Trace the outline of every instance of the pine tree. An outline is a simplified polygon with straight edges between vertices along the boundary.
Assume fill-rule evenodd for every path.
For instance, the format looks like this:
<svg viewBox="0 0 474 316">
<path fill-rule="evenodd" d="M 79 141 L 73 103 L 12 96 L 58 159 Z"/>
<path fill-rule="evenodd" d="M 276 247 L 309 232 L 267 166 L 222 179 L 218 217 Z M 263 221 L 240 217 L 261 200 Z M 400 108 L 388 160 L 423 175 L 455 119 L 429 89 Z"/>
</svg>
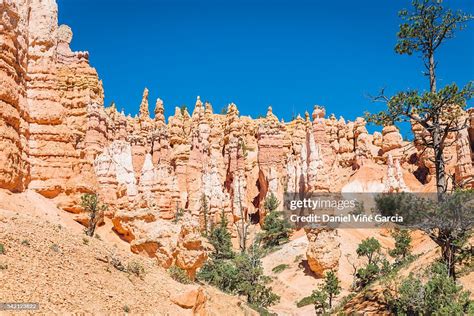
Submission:
<svg viewBox="0 0 474 316">
<path fill-rule="evenodd" d="M 211 256 L 214 259 L 229 259 L 234 258 L 235 254 L 232 248 L 231 234 L 228 229 L 228 221 L 224 211 L 222 211 L 220 223 L 214 228 L 212 230 L 209 236 L 210 243 L 214 246 L 214 250 Z"/>
<path fill-rule="evenodd" d="M 264 205 L 267 211 L 267 213 L 263 222 L 262 229 L 263 231 L 259 234 L 258 238 L 262 243 L 264 248 L 268 248 L 282 244 L 288 242 L 291 232 L 291 225 L 288 220 L 283 217 L 283 213 L 276 210 L 280 203 L 276 197 L 272 192 L 266 199 Z"/>
<path fill-rule="evenodd" d="M 340 281 L 336 275 L 333 271 L 326 272 L 323 289 L 327 294 L 329 299 L 329 308 L 332 308 L 332 304 L 333 300 L 334 297 L 340 294 L 341 290 Z"/>
<path fill-rule="evenodd" d="M 447 190 L 447 179 L 444 153 L 448 134 L 457 132 L 467 127 L 468 120 L 461 120 L 466 103 L 474 94 L 474 88 L 471 81 L 461 90 L 454 82 L 437 91 L 436 61 L 435 56 L 441 45 L 449 39 L 454 38 L 456 30 L 462 30 L 473 16 L 459 11 L 453 11 L 443 6 L 443 0 L 413 0 L 411 10 L 400 10 L 399 15 L 403 21 L 397 34 L 398 40 L 395 49 L 396 53 L 410 55 L 417 53 L 421 56 L 427 70 L 425 74 L 429 79 L 429 91 L 420 94 L 415 90 L 403 91 L 390 98 L 382 93 L 373 99 L 387 104 L 387 109 L 374 115 L 367 114 L 368 121 L 383 125 L 392 125 L 397 122 L 414 122 L 423 128 L 423 132 L 430 136 L 421 138 L 424 147 L 433 150 L 437 190 L 440 201 Z"/>
</svg>

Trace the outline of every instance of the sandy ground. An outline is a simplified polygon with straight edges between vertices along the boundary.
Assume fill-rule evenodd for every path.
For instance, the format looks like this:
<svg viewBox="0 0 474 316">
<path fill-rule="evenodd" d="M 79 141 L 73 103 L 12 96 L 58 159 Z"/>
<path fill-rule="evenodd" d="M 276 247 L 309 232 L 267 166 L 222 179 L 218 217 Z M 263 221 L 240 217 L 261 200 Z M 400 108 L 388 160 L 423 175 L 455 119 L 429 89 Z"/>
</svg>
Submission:
<svg viewBox="0 0 474 316">
<path fill-rule="evenodd" d="M 199 285 L 184 285 L 171 279 L 163 269 L 158 267 L 153 260 L 132 254 L 119 238 L 109 234 L 110 228 L 107 223 L 97 231 L 101 239 L 87 237 L 83 232 L 83 227 L 72 219 L 71 215 L 56 208 L 50 201 L 31 191 L 19 194 L 13 194 L 0 190 L 0 242 L 5 246 L 5 253 L 0 256 L 0 302 L 38 302 L 40 307 L 39 314 L 68 314 L 72 313 L 91 314 L 124 314 L 127 309 L 132 314 L 177 315 L 192 315 L 191 309 L 184 309 L 174 304 L 169 297 L 196 287 Z M 204 287 L 208 297 L 207 308 L 210 315 L 249 315 L 253 312 L 239 299 L 222 293 L 211 287 Z M 139 262 L 145 269 L 144 279 L 118 270 L 107 262 L 112 256 L 119 259 L 125 266 L 131 262 Z"/>
</svg>

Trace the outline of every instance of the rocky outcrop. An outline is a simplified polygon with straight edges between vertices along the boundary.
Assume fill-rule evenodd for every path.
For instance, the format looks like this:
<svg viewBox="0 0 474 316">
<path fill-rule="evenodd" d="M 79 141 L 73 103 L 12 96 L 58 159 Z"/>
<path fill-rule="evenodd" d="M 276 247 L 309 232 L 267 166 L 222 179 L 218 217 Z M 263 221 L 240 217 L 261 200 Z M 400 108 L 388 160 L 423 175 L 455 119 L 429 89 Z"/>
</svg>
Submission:
<svg viewBox="0 0 474 316">
<path fill-rule="evenodd" d="M 455 180 L 457 185 L 464 188 L 474 188 L 474 182 L 473 149 L 474 139 L 471 140 L 469 133 L 471 129 L 467 128 L 468 129 L 463 129 L 457 133 L 456 138 L 455 147 L 456 145 L 456 157 L 457 162 L 455 168 Z M 472 118 L 471 121 L 474 121 Z"/>
<path fill-rule="evenodd" d="M 403 173 L 401 169 L 400 163 L 398 159 L 394 160 L 391 154 L 389 154 L 387 160 L 388 158 L 387 167 L 387 175 L 385 181 L 385 185 L 384 192 L 408 192 L 410 191 L 405 182 L 403 177 Z"/>
<path fill-rule="evenodd" d="M 384 152 L 388 152 L 402 147 L 402 144 L 403 140 L 401 135 L 399 132 L 397 127 L 392 125 L 393 126 L 385 126 L 382 131 L 382 138 L 380 143 L 381 147 L 381 148 Z"/>
<path fill-rule="evenodd" d="M 208 299 L 204 289 L 201 285 L 199 287 L 191 289 L 183 293 L 179 293 L 171 296 L 171 301 L 181 307 L 185 309 L 192 309 L 193 315 L 199 315 L 199 316 L 208 314 L 206 310 L 206 303 Z"/>
<path fill-rule="evenodd" d="M 214 248 L 207 241 L 207 240 L 202 237 L 199 225 L 191 220 L 184 220 L 178 237 L 177 244 L 173 254 L 176 266 L 187 271 L 189 277 L 193 280 L 195 279 L 196 271 L 202 266 L 203 266 L 208 257 L 208 253 Z"/>
<path fill-rule="evenodd" d="M 338 240 L 338 235 L 337 230 L 333 229 L 319 228 L 313 229 L 305 229 L 307 237 L 309 242 L 306 255 L 310 269 L 314 272 L 317 277 L 324 277 L 325 272 L 332 270 L 337 270 L 341 253 L 339 247 L 340 243 Z"/>
<path fill-rule="evenodd" d="M 352 122 L 330 115 L 327 119 L 325 107 L 315 106 L 312 113 L 286 123 L 280 121 L 270 106 L 266 117 L 253 120 L 240 114 L 235 104 L 228 105 L 226 114 L 214 114 L 210 102 L 203 103 L 198 96 L 191 116 L 187 109 L 176 108 L 175 114 L 166 120 L 164 114 L 164 101 L 157 99 L 154 111 L 155 117 L 150 117 L 148 89 L 144 90 L 137 117 L 133 118 L 117 111 L 115 104 L 104 109 L 102 85 L 94 69 L 88 65 L 88 52 L 72 52 L 69 45 L 74 35 L 67 25 L 57 26 L 57 4 L 53 1 L 4 1 L 1 6 L 7 14 L 2 17 L 3 37 L 8 48 L 1 56 L 5 65 L 2 69 L 1 117 L 2 131 L 0 142 L 2 149 L 0 186 L 15 191 L 31 188 L 50 198 L 54 198 L 62 208 L 71 212 L 80 212 L 79 195 L 97 191 L 111 207 L 110 216 L 118 209 L 130 209 L 130 205 L 157 210 L 158 218 L 173 219 L 179 209 L 188 209 L 201 224 L 217 222 L 222 210 L 235 220 L 254 218 L 261 221 L 264 215 L 263 200 L 272 192 L 281 200 L 284 191 L 299 194 L 306 192 L 340 190 L 357 170 L 367 163 L 387 164 L 391 155 L 402 169 L 410 168 L 404 150 L 405 143 L 395 126 L 386 126 L 381 133 L 368 134 L 365 119 L 359 118 Z M 471 138 L 470 130 L 462 132 L 456 150 L 448 152 L 460 182 L 468 178 L 472 169 L 469 162 Z M 426 182 L 434 170 L 429 151 L 422 152 L 418 142 L 423 131 L 414 124 L 415 140 L 416 171 L 427 169 Z"/>
<path fill-rule="evenodd" d="M 156 259 L 158 264 L 164 268 L 168 268 L 175 265 L 186 271 L 191 279 L 195 278 L 196 272 L 205 262 L 212 247 L 202 235 L 198 222 L 191 217 L 190 214 L 184 214 L 182 219 L 176 223 L 157 218 L 158 213 L 148 209 L 140 209 L 133 211 L 120 211 L 113 217 L 114 230 L 130 243 L 132 252 L 136 253 L 140 253 Z"/>
</svg>

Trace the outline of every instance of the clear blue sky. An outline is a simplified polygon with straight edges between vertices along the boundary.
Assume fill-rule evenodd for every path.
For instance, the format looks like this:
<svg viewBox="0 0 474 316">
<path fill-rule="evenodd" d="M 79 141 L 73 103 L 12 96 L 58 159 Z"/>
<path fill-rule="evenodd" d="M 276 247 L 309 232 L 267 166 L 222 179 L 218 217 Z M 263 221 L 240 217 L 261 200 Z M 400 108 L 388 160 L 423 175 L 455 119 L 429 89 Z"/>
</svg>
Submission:
<svg viewBox="0 0 474 316">
<path fill-rule="evenodd" d="M 185 104 L 192 109 L 197 95 L 211 102 L 216 113 L 230 102 L 236 103 L 242 115 L 255 116 L 266 113 L 267 105 L 272 105 L 275 114 L 287 121 L 295 114 L 311 110 L 314 104 L 325 105 L 327 112 L 353 119 L 367 110 L 376 110 L 382 106 L 370 102 L 366 96 L 386 87 L 389 93 L 409 88 L 427 89 L 427 78 L 422 75 L 423 67 L 420 58 L 396 55 L 393 49 L 400 20 L 397 15 L 398 10 L 409 5 L 409 0 L 385 1 L 375 0 L 307 1 L 295 0 L 257 1 L 153 0 L 58 0 L 60 22 L 70 25 L 74 33 L 72 49 L 89 51 L 91 64 L 96 68 L 104 84 L 106 105 L 113 101 L 127 113 L 137 114 L 144 86 L 150 89 L 150 103 L 152 112 L 157 97 L 163 98 L 167 117 L 174 112 L 174 107 Z M 474 23 L 439 50 L 438 86 L 454 82 L 463 85 L 474 77 Z M 446 4 L 474 13 L 474 0 L 445 0 Z"/>
</svg>

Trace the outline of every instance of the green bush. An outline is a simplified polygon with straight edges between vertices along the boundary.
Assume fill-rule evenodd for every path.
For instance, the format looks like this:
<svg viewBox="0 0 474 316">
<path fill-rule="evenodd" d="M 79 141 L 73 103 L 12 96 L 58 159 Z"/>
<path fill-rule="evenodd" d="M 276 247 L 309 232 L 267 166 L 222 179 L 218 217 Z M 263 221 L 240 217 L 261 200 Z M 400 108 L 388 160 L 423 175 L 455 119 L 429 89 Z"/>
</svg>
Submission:
<svg viewBox="0 0 474 316">
<path fill-rule="evenodd" d="M 411 274 L 401 282 L 395 295 L 390 294 L 386 294 L 387 301 L 391 311 L 398 315 L 462 315 L 467 314 L 474 309 L 474 304 L 469 299 L 469 292 L 463 290 L 462 286 L 456 284 L 456 282 L 449 276 L 447 267 L 441 263 L 435 263 L 428 269 L 427 274 L 428 280 L 424 285 L 420 279 Z"/>
<path fill-rule="evenodd" d="M 404 229 L 394 229 L 391 234 L 395 241 L 395 248 L 389 251 L 389 255 L 395 258 L 397 263 L 401 262 L 407 258 L 410 254 L 411 247 L 411 243 L 412 239 L 408 230 Z"/>
<path fill-rule="evenodd" d="M 305 297 L 296 303 L 296 306 L 299 308 L 309 305 L 315 304 L 314 303 L 314 299 L 312 295 Z"/>
<path fill-rule="evenodd" d="M 315 306 L 315 310 L 318 315 L 325 314 L 326 314 L 326 310 L 330 307 L 327 301 L 328 301 L 328 293 L 323 290 L 315 290 L 317 291 L 313 291 L 312 298 L 313 296 L 313 301 Z"/>
<path fill-rule="evenodd" d="M 236 278 L 238 272 L 232 260 L 218 259 L 209 259 L 199 271 L 197 276 L 199 280 L 203 280 L 212 285 L 217 287 L 223 291 L 228 293 L 235 294 L 237 293 L 237 285 L 238 281 Z"/>
<path fill-rule="evenodd" d="M 262 263 L 260 259 L 260 250 L 254 245 L 250 248 L 248 253 L 242 253 L 236 256 L 233 262 L 237 271 L 236 280 L 237 290 L 237 294 L 246 296 L 249 303 L 261 307 L 268 307 L 279 301 L 279 296 L 273 293 L 271 288 L 266 285 L 272 280 L 263 274 L 263 270 Z"/>
<path fill-rule="evenodd" d="M 180 283 L 184 284 L 188 284 L 192 283 L 192 281 L 189 277 L 185 270 L 182 269 L 175 265 L 172 265 L 168 270 L 168 272 L 171 277 L 171 278 Z"/>
<path fill-rule="evenodd" d="M 340 282 L 340 281 L 336 275 L 333 271 L 328 271 L 325 276 L 324 284 L 322 288 L 322 290 L 326 293 L 327 293 L 329 301 L 329 308 L 332 308 L 332 304 L 333 298 L 340 294 L 341 289 Z"/>
<path fill-rule="evenodd" d="M 382 257 L 381 252 L 381 246 L 378 240 L 373 237 L 364 240 L 359 244 L 356 250 L 358 257 L 363 257 L 367 258 L 367 264 L 364 266 L 357 269 L 355 276 L 355 287 L 359 290 L 363 288 L 372 282 L 384 273 L 388 273 L 391 269 L 391 267 L 387 260 Z"/>
<path fill-rule="evenodd" d="M 1 242 L 0 244 L 0 255 L 5 254 L 5 248 L 3 244 Z"/>
<path fill-rule="evenodd" d="M 274 313 L 273 313 L 269 311 L 265 308 L 257 306 L 252 304 L 248 304 L 248 306 L 257 312 L 261 316 L 278 316 L 278 314 Z"/>
<path fill-rule="evenodd" d="M 110 262 L 114 268 L 118 270 L 118 271 L 125 272 L 126 270 L 125 266 L 122 263 L 120 259 L 116 255 L 112 255 L 110 261 Z"/>
<path fill-rule="evenodd" d="M 142 263 L 141 263 L 137 261 L 130 261 L 127 265 L 126 271 L 131 274 L 133 274 L 138 277 L 142 279 L 144 278 L 145 273 L 145 269 Z"/>
<path fill-rule="evenodd" d="M 260 308 L 264 308 L 270 306 L 279 301 L 279 297 L 273 293 L 271 288 L 266 285 L 272 280 L 263 274 L 263 267 L 259 256 L 252 246 L 248 253 L 242 253 L 237 255 L 231 259 L 212 259 L 208 261 L 198 273 L 198 279 L 205 281 L 210 284 L 215 286 L 225 292 L 237 295 L 244 295 L 247 299 L 248 303 Z"/>
<path fill-rule="evenodd" d="M 399 314 L 418 314 L 423 312 L 424 306 L 424 290 L 422 282 L 418 278 L 414 278 L 413 274 L 410 274 L 407 278 L 403 280 L 398 290 L 399 291 L 399 295 L 396 300 L 391 301 L 392 310 L 396 311 L 398 315 Z"/>
<path fill-rule="evenodd" d="M 265 308 L 272 305 L 278 301 L 279 297 L 273 293 L 271 288 L 266 285 L 271 281 L 269 277 L 264 275 L 261 259 L 261 251 L 255 244 L 246 251 L 236 255 L 232 249 L 231 236 L 227 228 L 227 222 L 223 213 L 221 224 L 214 228 L 209 235 L 209 239 L 214 248 L 214 250 L 209 259 L 199 271 L 197 275 L 198 279 L 206 282 L 220 289 L 225 292 L 236 295 L 242 295 L 246 297 L 249 304 L 257 308 Z"/>
<path fill-rule="evenodd" d="M 381 246 L 378 240 L 373 237 L 364 240 L 359 244 L 357 250 L 356 248 L 356 252 L 359 257 L 364 256 L 368 259 L 368 264 L 371 264 L 377 261 L 378 257 L 379 253 L 380 255 Z"/>
<path fill-rule="evenodd" d="M 357 270 L 357 283 L 360 288 L 362 288 L 366 286 L 372 282 L 379 276 L 380 270 L 379 266 L 376 264 L 371 263 L 364 267 Z"/>
<path fill-rule="evenodd" d="M 264 202 L 264 207 L 267 211 L 272 212 L 270 211 L 275 211 L 278 207 L 280 203 L 280 202 L 277 198 L 273 193 L 269 193 L 271 194 L 267 197 L 266 198 Z"/>
<path fill-rule="evenodd" d="M 276 273 L 280 273 L 281 272 L 290 267 L 289 266 L 288 264 L 281 264 L 276 266 L 272 269 L 272 272 Z"/>
</svg>

